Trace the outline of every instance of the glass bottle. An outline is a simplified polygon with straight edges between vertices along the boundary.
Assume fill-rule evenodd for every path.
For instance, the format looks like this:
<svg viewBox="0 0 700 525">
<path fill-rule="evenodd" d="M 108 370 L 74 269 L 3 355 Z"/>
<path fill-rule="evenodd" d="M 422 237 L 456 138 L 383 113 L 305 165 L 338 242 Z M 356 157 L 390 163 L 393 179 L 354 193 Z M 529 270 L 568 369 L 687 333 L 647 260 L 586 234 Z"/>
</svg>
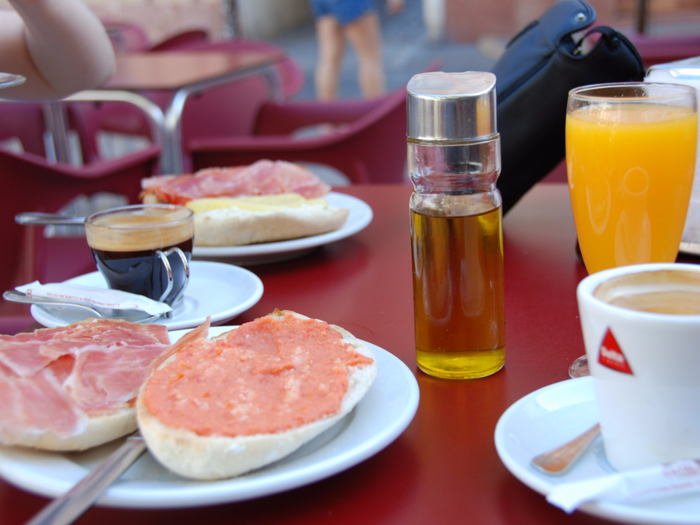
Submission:
<svg viewBox="0 0 700 525">
<path fill-rule="evenodd" d="M 496 112 L 495 75 L 484 72 L 447 73 L 435 72 L 415 75 L 407 85 L 408 145 L 408 169 L 414 188 L 410 203 L 410 222 L 412 250 L 416 354 L 418 366 L 429 375 L 452 379 L 479 378 L 501 370 L 505 360 L 505 333 L 503 255 L 501 197 L 496 185 L 500 169 L 500 138 L 496 128 Z"/>
</svg>

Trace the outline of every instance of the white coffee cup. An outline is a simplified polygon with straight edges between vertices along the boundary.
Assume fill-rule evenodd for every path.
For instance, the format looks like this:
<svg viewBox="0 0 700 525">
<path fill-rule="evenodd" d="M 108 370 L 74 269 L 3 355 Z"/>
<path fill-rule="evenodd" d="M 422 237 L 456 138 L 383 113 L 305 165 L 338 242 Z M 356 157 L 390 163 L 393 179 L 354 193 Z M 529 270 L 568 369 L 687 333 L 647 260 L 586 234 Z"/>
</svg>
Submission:
<svg viewBox="0 0 700 525">
<path fill-rule="evenodd" d="M 607 460 L 617 470 L 627 470 L 684 459 L 700 459 L 700 265 L 663 263 L 626 266 L 598 272 L 587 277 L 578 285 L 577 296 L 586 351 L 593 382 Z M 656 311 L 640 311 L 643 306 Z M 685 313 L 670 313 L 685 308 Z"/>
</svg>

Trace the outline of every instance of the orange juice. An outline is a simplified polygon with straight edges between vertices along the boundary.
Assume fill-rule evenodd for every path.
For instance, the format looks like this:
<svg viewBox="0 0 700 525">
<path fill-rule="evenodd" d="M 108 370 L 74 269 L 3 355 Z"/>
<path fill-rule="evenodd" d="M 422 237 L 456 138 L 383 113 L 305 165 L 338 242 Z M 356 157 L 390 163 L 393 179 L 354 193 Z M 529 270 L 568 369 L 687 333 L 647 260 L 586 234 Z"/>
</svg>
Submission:
<svg viewBox="0 0 700 525">
<path fill-rule="evenodd" d="M 568 114 L 566 124 L 566 158 L 572 206 L 581 253 L 589 273 L 624 265 L 654 262 L 673 262 L 676 258 L 682 235 L 694 177 L 697 139 L 697 114 L 688 108 L 648 104 L 629 103 L 610 106 L 583 107 Z"/>
</svg>

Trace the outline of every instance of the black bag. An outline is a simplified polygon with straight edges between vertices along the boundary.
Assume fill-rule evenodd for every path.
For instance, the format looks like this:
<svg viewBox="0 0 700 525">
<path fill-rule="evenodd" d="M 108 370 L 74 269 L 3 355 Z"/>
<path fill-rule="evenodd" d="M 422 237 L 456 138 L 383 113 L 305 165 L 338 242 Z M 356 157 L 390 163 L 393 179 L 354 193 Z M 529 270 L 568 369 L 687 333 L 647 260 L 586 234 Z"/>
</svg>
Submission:
<svg viewBox="0 0 700 525">
<path fill-rule="evenodd" d="M 498 187 L 503 197 L 503 213 L 507 212 L 532 186 L 544 177 L 565 158 L 565 126 L 568 92 L 575 87 L 591 84 L 643 80 L 644 69 L 641 57 L 630 41 L 623 35 L 608 27 L 596 27 L 575 42 L 572 35 L 592 25 L 596 16 L 594 9 L 582 0 L 561 0 L 549 8 L 538 21 L 533 22 L 512 39 L 492 71 L 497 76 L 497 125 L 501 136 L 502 156 L 502 171 L 498 181 Z M 583 54 L 580 49 L 584 39 L 597 33 L 600 37 L 590 51 Z"/>
</svg>

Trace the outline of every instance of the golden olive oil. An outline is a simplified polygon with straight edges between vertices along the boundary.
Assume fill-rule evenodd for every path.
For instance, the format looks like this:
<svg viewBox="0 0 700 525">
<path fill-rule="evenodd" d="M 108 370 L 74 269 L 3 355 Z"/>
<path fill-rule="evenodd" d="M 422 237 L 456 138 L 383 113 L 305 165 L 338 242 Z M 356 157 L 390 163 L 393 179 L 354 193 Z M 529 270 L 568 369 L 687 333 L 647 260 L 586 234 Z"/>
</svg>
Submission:
<svg viewBox="0 0 700 525">
<path fill-rule="evenodd" d="M 411 210 L 411 220 L 416 352 L 418 365 L 425 373 L 442 378 L 457 379 L 477 378 L 492 374 L 501 369 L 505 360 L 505 334 L 503 252 L 501 220 L 501 208 L 494 208 L 484 213 L 464 216 L 427 215 Z"/>
</svg>

